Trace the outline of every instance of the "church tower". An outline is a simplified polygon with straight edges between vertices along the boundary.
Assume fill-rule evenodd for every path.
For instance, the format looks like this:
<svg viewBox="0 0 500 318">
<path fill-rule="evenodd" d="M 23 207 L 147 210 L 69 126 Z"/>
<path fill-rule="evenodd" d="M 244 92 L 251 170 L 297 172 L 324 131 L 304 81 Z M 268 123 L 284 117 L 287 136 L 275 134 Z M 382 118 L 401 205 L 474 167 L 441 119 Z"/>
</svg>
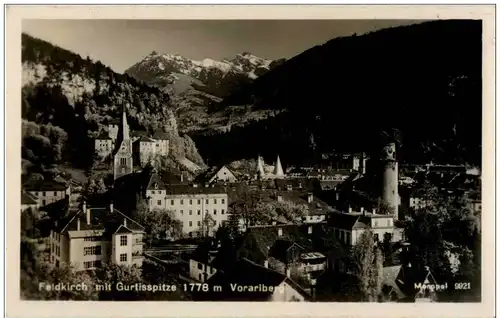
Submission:
<svg viewBox="0 0 500 318">
<path fill-rule="evenodd" d="M 133 172 L 132 141 L 130 138 L 129 127 L 127 121 L 126 108 L 124 105 L 122 112 L 121 122 L 120 123 L 116 141 L 115 144 L 113 165 L 114 179 L 115 180 L 125 175 L 131 174 Z"/>
<path fill-rule="evenodd" d="M 392 207 L 394 213 L 393 215 L 394 219 L 398 219 L 398 207 L 399 203 L 398 184 L 398 163 L 396 157 L 396 144 L 392 142 L 386 145 L 383 149 L 381 159 L 383 170 L 382 193 L 382 198 L 385 203 Z"/>
<path fill-rule="evenodd" d="M 277 178 L 283 178 L 284 176 L 284 174 L 280 160 L 279 156 L 278 154 L 277 159 L 275 164 L 274 175 Z"/>
</svg>

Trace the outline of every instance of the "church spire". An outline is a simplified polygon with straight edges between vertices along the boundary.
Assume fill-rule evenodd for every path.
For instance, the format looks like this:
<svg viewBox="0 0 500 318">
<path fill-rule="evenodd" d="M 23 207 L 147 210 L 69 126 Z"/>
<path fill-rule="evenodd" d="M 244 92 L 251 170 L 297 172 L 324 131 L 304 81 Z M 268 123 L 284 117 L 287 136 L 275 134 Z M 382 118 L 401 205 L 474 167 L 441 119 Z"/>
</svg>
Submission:
<svg viewBox="0 0 500 318">
<path fill-rule="evenodd" d="M 258 155 L 257 170 L 257 176 L 259 177 L 263 177 L 265 175 L 263 165 L 262 159 L 260 155 Z"/>
<path fill-rule="evenodd" d="M 129 128 L 127 121 L 127 114 L 128 102 L 125 106 L 125 103 L 122 108 L 122 116 L 120 129 L 122 130 L 122 140 L 128 140 L 130 139 Z"/>
<path fill-rule="evenodd" d="M 284 177 L 284 174 L 280 160 L 280 159 L 278 154 L 275 166 L 274 173 L 275 177 Z"/>
</svg>

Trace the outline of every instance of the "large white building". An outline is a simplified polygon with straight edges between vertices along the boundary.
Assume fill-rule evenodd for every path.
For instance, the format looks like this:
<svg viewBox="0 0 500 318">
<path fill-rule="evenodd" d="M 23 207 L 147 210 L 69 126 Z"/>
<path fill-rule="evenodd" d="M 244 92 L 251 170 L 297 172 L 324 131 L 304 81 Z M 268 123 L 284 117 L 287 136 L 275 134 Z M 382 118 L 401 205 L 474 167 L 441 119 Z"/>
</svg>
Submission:
<svg viewBox="0 0 500 318">
<path fill-rule="evenodd" d="M 51 231 L 50 240 L 50 262 L 57 266 L 62 263 L 72 264 L 76 270 L 86 270 L 98 268 L 104 263 L 111 263 L 142 267 L 143 257 L 143 243 L 144 227 L 114 208 L 111 203 L 109 207 L 101 208 L 87 208 L 84 202 L 82 209 L 78 211 L 62 224 L 56 224 L 55 229 Z"/>
<path fill-rule="evenodd" d="M 228 196 L 225 188 L 217 186 L 206 186 L 181 184 L 171 185 L 166 185 L 158 174 L 153 173 L 146 188 L 146 196 L 148 199 L 149 210 L 157 209 L 164 210 L 169 210 L 174 212 L 175 218 L 181 221 L 183 225 L 183 232 L 191 236 L 197 236 L 208 231 L 208 235 L 212 235 L 219 226 L 228 219 Z M 207 229 L 203 221 L 208 215 L 213 220 L 214 224 Z"/>
</svg>

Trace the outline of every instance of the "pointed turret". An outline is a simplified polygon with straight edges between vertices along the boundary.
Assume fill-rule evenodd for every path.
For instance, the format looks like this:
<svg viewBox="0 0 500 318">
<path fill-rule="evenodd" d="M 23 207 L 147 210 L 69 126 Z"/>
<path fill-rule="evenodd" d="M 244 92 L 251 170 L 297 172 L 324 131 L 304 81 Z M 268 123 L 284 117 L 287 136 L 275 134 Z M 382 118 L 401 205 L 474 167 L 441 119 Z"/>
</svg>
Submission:
<svg viewBox="0 0 500 318">
<path fill-rule="evenodd" d="M 126 109 L 128 107 L 124 106 L 123 105 L 122 114 L 121 126 L 120 128 L 122 131 L 122 136 L 123 140 L 129 140 L 130 138 L 129 128 L 127 120 Z"/>
<path fill-rule="evenodd" d="M 279 156 L 278 154 L 275 166 L 274 173 L 275 177 L 280 178 L 284 177 L 284 174 L 280 160 Z"/>
<path fill-rule="evenodd" d="M 263 177 L 265 174 L 264 170 L 263 163 L 261 156 L 259 154 L 258 158 L 257 167 L 257 176 L 259 177 Z"/>
</svg>

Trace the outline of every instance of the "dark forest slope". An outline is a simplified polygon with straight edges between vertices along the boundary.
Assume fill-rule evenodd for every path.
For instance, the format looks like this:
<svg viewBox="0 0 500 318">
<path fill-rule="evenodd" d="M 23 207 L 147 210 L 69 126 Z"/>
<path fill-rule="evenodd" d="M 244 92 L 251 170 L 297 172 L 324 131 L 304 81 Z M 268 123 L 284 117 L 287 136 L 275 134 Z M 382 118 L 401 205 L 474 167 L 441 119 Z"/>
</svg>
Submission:
<svg viewBox="0 0 500 318">
<path fill-rule="evenodd" d="M 206 133 L 193 136 L 201 148 L 200 152 L 214 163 L 245 157 L 255 157 L 258 152 L 273 159 L 278 151 L 286 162 L 301 161 L 335 149 L 353 151 L 374 149 L 384 132 L 398 131 L 402 141 L 401 160 L 416 162 L 431 160 L 439 161 L 480 163 L 482 93 L 482 25 L 480 20 L 443 20 L 409 26 L 386 29 L 360 36 L 353 36 L 334 39 L 321 46 L 317 46 L 289 60 L 228 97 L 218 105 L 219 109 L 236 105 L 254 105 L 259 108 L 287 109 L 279 116 L 240 127 L 233 127 L 230 132 L 215 135 Z"/>
</svg>

